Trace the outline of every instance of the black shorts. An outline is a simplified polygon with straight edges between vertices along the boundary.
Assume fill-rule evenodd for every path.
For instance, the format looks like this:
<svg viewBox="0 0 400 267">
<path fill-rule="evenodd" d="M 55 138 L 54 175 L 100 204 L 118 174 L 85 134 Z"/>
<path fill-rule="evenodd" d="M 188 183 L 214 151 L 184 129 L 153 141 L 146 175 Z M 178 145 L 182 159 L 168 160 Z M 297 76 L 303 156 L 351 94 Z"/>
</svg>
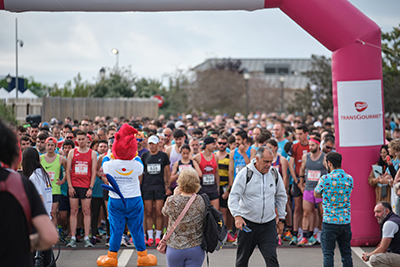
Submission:
<svg viewBox="0 0 400 267">
<path fill-rule="evenodd" d="M 61 195 L 52 195 L 53 203 L 58 203 L 60 200 Z"/>
<path fill-rule="evenodd" d="M 60 195 L 59 202 L 59 211 L 70 211 L 70 208 L 69 197 L 62 195 Z"/>
<path fill-rule="evenodd" d="M 228 207 L 227 205 L 228 199 L 223 199 L 222 196 L 228 187 L 228 184 L 227 184 L 223 186 L 220 186 L 220 190 L 219 191 L 220 195 L 219 200 L 220 204 L 218 205 L 223 208 L 227 208 Z M 225 191 L 224 189 L 225 187 Z"/>
<path fill-rule="evenodd" d="M 164 200 L 165 196 L 165 190 L 147 190 L 142 192 L 142 196 L 143 200 Z"/>
<path fill-rule="evenodd" d="M 86 197 L 86 192 L 87 192 L 89 188 L 75 187 L 73 187 L 75 191 L 75 195 L 71 198 L 85 199 L 89 197 Z"/>
<path fill-rule="evenodd" d="M 292 195 L 294 198 L 299 197 L 303 195 L 300 189 L 297 185 L 298 184 L 293 183 L 292 191 Z"/>
<path fill-rule="evenodd" d="M 109 195 L 109 193 L 108 195 L 109 191 L 104 189 L 103 190 L 103 199 L 104 201 L 108 201 Z"/>
</svg>

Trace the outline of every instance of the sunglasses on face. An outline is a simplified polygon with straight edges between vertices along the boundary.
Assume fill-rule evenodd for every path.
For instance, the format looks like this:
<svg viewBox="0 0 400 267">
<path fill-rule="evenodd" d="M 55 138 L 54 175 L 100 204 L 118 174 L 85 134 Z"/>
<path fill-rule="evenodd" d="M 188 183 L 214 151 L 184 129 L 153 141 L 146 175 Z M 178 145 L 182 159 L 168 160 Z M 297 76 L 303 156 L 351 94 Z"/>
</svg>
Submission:
<svg viewBox="0 0 400 267">
<path fill-rule="evenodd" d="M 333 148 L 334 147 L 326 146 L 325 145 L 326 149 L 332 150 Z"/>
<path fill-rule="evenodd" d="M 226 142 L 218 142 L 219 145 L 226 145 L 228 143 Z"/>
<path fill-rule="evenodd" d="M 89 124 L 82 124 L 82 126 L 89 126 Z"/>
<path fill-rule="evenodd" d="M 142 142 L 144 140 L 141 138 L 137 138 L 137 140 L 136 138 L 137 142 Z"/>
<path fill-rule="evenodd" d="M 66 137 L 66 139 L 73 139 L 73 137 Z"/>
<path fill-rule="evenodd" d="M 172 135 L 170 134 L 166 135 L 164 136 L 166 137 L 170 137 Z"/>
</svg>

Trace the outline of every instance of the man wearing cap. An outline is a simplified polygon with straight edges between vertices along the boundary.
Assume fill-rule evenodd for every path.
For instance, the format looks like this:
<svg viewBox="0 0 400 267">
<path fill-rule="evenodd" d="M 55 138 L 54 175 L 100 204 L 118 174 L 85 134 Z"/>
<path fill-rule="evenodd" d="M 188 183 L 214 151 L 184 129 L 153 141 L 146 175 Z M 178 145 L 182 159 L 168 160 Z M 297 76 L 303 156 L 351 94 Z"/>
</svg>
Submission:
<svg viewBox="0 0 400 267">
<path fill-rule="evenodd" d="M 40 160 L 42 165 L 45 169 L 49 176 L 51 180 L 52 186 L 52 191 L 53 199 L 51 213 L 52 220 L 56 227 L 58 225 L 57 220 L 57 213 L 61 194 L 61 190 L 60 185 L 64 183 L 65 179 L 62 182 L 60 179 L 62 170 L 61 165 L 65 170 L 67 162 L 65 158 L 55 153 L 57 142 L 56 138 L 52 137 L 48 137 L 45 141 L 45 144 L 47 152 L 46 154 L 42 155 Z"/>
<path fill-rule="evenodd" d="M 144 201 L 144 205 L 146 216 L 146 224 L 148 239 L 146 244 L 149 246 L 153 246 L 154 242 L 153 235 L 153 225 L 155 225 L 155 245 L 157 246 L 161 239 L 163 224 L 163 217 L 161 212 L 164 202 L 165 195 L 171 195 L 172 193 L 170 186 L 170 162 L 168 156 L 165 152 L 159 151 L 158 142 L 159 144 L 159 139 L 156 135 L 152 135 L 148 139 L 149 148 L 150 150 L 144 153 L 141 158 L 144 165 L 144 173 L 139 179 L 141 180 L 142 190 L 142 197 Z M 155 223 L 153 220 L 154 216 L 156 219 Z"/>
<path fill-rule="evenodd" d="M 325 153 L 321 152 L 320 147 L 320 141 L 318 137 L 313 136 L 309 141 L 309 146 L 310 152 L 302 155 L 302 161 L 300 169 L 300 181 L 299 186 L 303 193 L 303 217 L 302 221 L 303 237 L 298 243 L 298 246 L 313 245 L 318 241 L 320 243 L 320 236 L 321 232 L 323 211 L 322 208 L 322 198 L 314 198 L 314 190 L 321 176 L 327 174 L 327 170 L 325 166 Z M 314 211 L 316 203 L 317 204 L 319 217 L 319 225 L 313 225 L 314 219 L 310 216 Z M 316 239 L 313 235 L 313 229 L 320 228 Z"/>
<path fill-rule="evenodd" d="M 140 131 L 136 134 L 135 135 L 137 143 L 137 149 L 139 158 L 140 157 L 146 152 L 148 152 L 148 151 L 145 147 L 147 136 L 146 132 Z"/>
<path fill-rule="evenodd" d="M 220 180 L 218 166 L 218 159 L 214 152 L 216 149 L 216 141 L 213 137 L 209 136 L 204 139 L 204 142 L 202 148 L 203 152 L 199 153 L 193 158 L 199 165 L 201 171 L 203 175 L 200 179 L 201 188 L 198 194 L 205 193 L 209 196 L 211 204 L 218 210 L 219 208 L 219 186 Z"/>
</svg>

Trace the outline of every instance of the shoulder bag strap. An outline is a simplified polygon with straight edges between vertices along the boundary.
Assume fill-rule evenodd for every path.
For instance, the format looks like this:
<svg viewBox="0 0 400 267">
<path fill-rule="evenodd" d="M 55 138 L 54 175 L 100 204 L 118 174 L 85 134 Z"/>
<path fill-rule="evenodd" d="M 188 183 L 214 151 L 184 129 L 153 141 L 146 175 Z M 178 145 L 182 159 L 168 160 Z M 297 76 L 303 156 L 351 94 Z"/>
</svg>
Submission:
<svg viewBox="0 0 400 267">
<path fill-rule="evenodd" d="M 173 225 L 166 235 L 163 237 L 164 241 L 167 241 L 170 237 L 172 233 L 176 228 L 184 216 L 191 205 L 195 199 L 196 198 L 196 194 L 193 194 L 192 197 L 191 197 L 183 210 Z"/>
</svg>

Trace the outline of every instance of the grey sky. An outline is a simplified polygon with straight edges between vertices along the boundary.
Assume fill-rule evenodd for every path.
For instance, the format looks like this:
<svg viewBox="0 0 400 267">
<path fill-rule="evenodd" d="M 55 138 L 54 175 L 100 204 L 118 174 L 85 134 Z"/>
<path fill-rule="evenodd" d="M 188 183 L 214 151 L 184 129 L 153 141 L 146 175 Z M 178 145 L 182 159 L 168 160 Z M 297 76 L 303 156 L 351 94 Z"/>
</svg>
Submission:
<svg viewBox="0 0 400 267">
<path fill-rule="evenodd" d="M 55 83 L 62 85 L 80 72 L 84 80 L 93 82 L 101 67 L 114 67 L 117 58 L 110 50 L 115 47 L 119 50 L 119 66 L 131 66 L 132 71 L 139 77 L 144 77 L 161 79 L 164 74 L 173 73 L 177 68 L 188 69 L 211 57 L 241 57 L 254 58 L 309 57 L 313 54 L 331 56 L 331 52 L 323 46 L 278 9 L 266 9 L 252 12 L 241 11 L 185 12 L 177 12 L 141 13 L 137 12 L 119 13 L 59 13 L 39 12 L 13 13 L 0 11 L 0 76 L 10 74 L 15 76 L 15 18 L 18 17 L 19 39 L 24 40 L 24 47 L 19 49 L 19 74 L 26 77 L 33 76 L 35 80 L 49 85 Z M 374 21 L 386 32 L 400 24 L 400 0 L 349 0 L 353 4 Z"/>
</svg>

